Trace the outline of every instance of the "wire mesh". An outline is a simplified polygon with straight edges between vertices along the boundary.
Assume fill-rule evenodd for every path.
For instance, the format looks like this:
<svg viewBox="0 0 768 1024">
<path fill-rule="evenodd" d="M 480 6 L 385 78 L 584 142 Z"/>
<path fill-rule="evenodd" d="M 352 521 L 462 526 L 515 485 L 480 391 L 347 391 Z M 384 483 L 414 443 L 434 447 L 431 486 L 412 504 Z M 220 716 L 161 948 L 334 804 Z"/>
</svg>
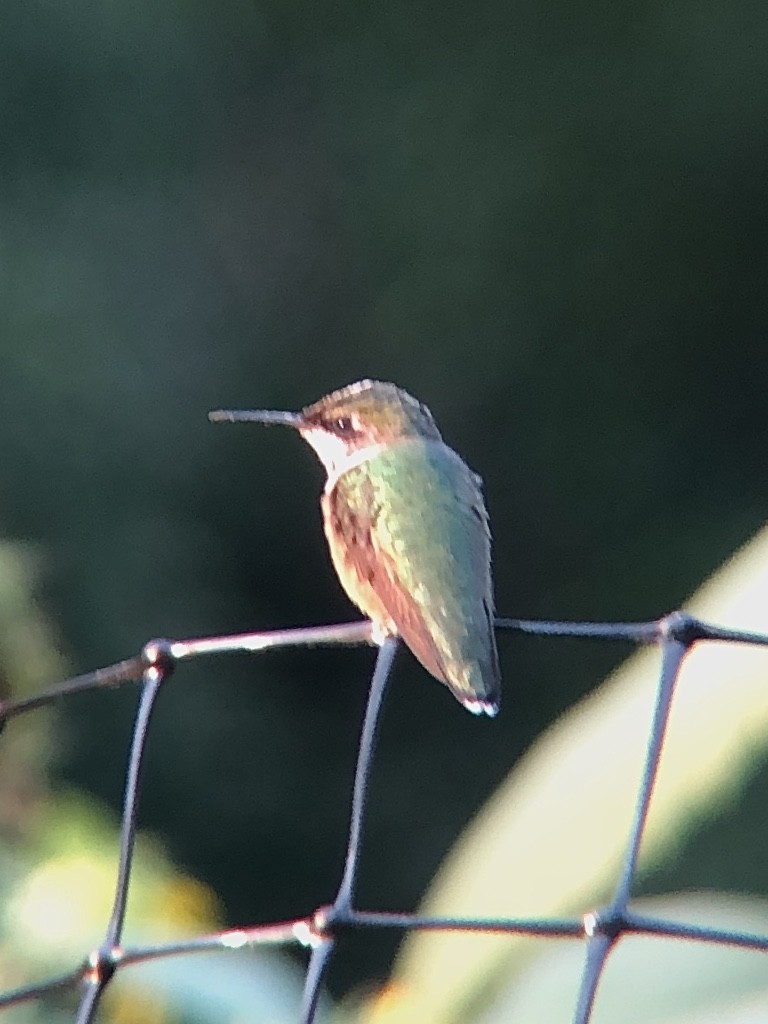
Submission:
<svg viewBox="0 0 768 1024">
<path fill-rule="evenodd" d="M 371 644 L 371 625 L 366 621 L 317 627 L 176 641 L 151 640 L 136 657 L 63 681 L 31 697 L 0 703 L 0 723 L 74 693 L 141 681 L 141 692 L 133 728 L 125 784 L 119 854 L 112 908 L 101 943 L 68 973 L 0 994 L 0 1010 L 59 992 L 79 989 L 78 1024 L 95 1021 L 101 997 L 116 973 L 133 964 L 216 949 L 300 945 L 310 950 L 298 1022 L 309 1024 L 315 1019 L 323 979 L 341 931 L 377 929 L 481 932 L 578 939 L 585 945 L 580 987 L 572 1018 L 574 1024 L 590 1022 L 601 978 L 617 941 L 625 934 L 659 936 L 763 950 L 768 949 L 768 935 L 677 922 L 636 913 L 628 906 L 637 874 L 638 858 L 662 753 L 675 688 L 686 655 L 694 645 L 713 642 L 768 646 L 768 634 L 734 630 L 710 624 L 683 612 L 675 612 L 658 620 L 635 623 L 577 623 L 497 618 L 496 628 L 540 636 L 626 640 L 638 645 L 656 645 L 661 655 L 657 692 L 626 850 L 611 902 L 576 919 L 438 917 L 364 910 L 356 906 L 357 875 L 365 821 L 368 784 L 376 748 L 376 728 L 399 641 L 388 638 L 378 650 L 360 738 L 350 809 L 348 838 L 340 884 L 333 902 L 298 919 L 224 931 L 160 945 L 122 946 L 123 928 L 131 877 L 144 753 L 154 707 L 160 689 L 181 663 L 201 657 L 238 652 L 256 652 L 295 646 Z"/>
</svg>

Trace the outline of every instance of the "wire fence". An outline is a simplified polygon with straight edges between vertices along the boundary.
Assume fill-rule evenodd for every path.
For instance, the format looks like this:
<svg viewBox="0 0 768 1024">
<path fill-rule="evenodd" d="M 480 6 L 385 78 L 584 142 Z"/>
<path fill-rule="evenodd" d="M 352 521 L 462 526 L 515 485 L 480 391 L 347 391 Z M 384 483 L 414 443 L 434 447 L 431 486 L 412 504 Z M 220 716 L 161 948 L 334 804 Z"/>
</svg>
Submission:
<svg viewBox="0 0 768 1024">
<path fill-rule="evenodd" d="M 339 935 L 349 930 L 376 929 L 482 932 L 577 939 L 584 943 L 584 964 L 572 1021 L 585 1024 L 590 1020 L 600 980 L 618 939 L 627 934 L 668 937 L 767 951 L 768 935 L 680 923 L 635 913 L 629 908 L 641 844 L 662 752 L 674 691 L 685 656 L 695 644 L 713 642 L 768 646 L 768 635 L 718 627 L 679 611 L 657 620 L 643 623 L 576 623 L 497 619 L 496 628 L 540 636 L 624 640 L 640 645 L 655 645 L 661 653 L 658 686 L 643 768 L 638 784 L 634 814 L 612 900 L 607 905 L 574 919 L 452 918 L 362 910 L 356 906 L 357 875 L 364 827 L 368 784 L 376 747 L 376 731 L 381 706 L 399 641 L 390 638 L 379 648 L 361 732 L 351 802 L 346 853 L 339 887 L 333 902 L 297 919 L 203 935 L 186 941 L 150 946 L 122 946 L 122 935 L 131 876 L 145 745 L 159 689 L 183 662 L 212 655 L 320 645 L 355 645 L 371 643 L 371 625 L 366 621 L 319 627 L 177 641 L 154 640 L 147 643 L 140 654 L 107 667 L 66 680 L 28 698 L 0 703 L 0 723 L 74 693 L 140 681 L 142 685 L 133 731 L 125 785 L 119 855 L 112 909 L 101 943 L 69 972 L 35 984 L 0 993 L 0 1010 L 60 992 L 80 989 L 77 1024 L 95 1021 L 101 997 L 116 973 L 133 964 L 198 952 L 249 947 L 299 945 L 310 949 L 299 1024 L 313 1024 L 323 979 Z"/>
</svg>

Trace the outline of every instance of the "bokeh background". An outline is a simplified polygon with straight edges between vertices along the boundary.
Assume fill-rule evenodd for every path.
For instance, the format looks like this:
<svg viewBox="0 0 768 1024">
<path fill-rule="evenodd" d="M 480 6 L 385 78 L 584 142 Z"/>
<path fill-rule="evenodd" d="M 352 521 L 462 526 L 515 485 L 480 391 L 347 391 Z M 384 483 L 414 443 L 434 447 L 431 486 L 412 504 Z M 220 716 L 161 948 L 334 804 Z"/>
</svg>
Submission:
<svg viewBox="0 0 768 1024">
<path fill-rule="evenodd" d="M 0 526 L 5 537 L 33 544 L 39 563 L 37 594 L 73 672 L 133 654 L 152 635 L 187 636 L 329 622 L 355 617 L 330 568 L 316 505 L 323 475 L 309 450 L 287 432 L 209 425 L 205 413 L 218 406 L 296 408 L 365 375 L 395 381 L 427 402 L 449 441 L 484 478 L 494 531 L 497 602 L 502 615 L 641 620 L 673 608 L 766 519 L 766 328 L 768 316 L 768 13 L 757 0 L 738 5 L 682 0 L 644 3 L 331 4 L 4 0 L 0 14 Z M 151 736 L 141 818 L 184 870 L 208 882 L 231 924 L 291 918 L 329 899 L 338 883 L 356 741 L 373 656 L 365 651 L 286 653 L 185 667 L 164 692 Z M 401 656 L 383 720 L 360 888 L 363 906 L 412 909 L 459 831 L 541 730 L 601 678 L 624 652 L 612 647 L 501 637 L 504 711 L 494 723 L 469 716 L 406 655 Z M 119 807 L 135 693 L 117 691 L 69 701 L 60 708 L 48 741 L 53 789 L 72 785 Z M 718 829 L 760 831 L 766 781 L 757 771 L 745 803 L 698 833 L 685 863 L 687 883 L 767 891 L 758 861 L 718 855 Z M 345 946 L 330 975 L 335 994 L 386 975 L 395 939 L 372 934 Z"/>
</svg>

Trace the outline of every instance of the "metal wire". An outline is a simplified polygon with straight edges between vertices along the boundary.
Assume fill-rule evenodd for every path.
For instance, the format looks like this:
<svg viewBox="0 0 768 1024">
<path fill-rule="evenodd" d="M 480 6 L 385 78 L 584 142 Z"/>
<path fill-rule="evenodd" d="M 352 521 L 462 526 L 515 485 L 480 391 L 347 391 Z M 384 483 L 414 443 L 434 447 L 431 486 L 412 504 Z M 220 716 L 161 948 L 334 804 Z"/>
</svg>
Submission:
<svg viewBox="0 0 768 1024">
<path fill-rule="evenodd" d="M 450 918 L 358 910 L 354 904 L 364 825 L 369 777 L 376 750 L 376 726 L 398 644 L 389 639 L 379 648 L 361 734 L 351 803 L 348 840 L 340 885 L 333 903 L 296 920 L 227 931 L 157 946 L 122 947 L 121 940 L 132 867 L 144 751 L 154 705 L 161 686 L 181 662 L 204 656 L 244 651 L 255 652 L 282 647 L 371 643 L 369 622 L 177 641 L 154 640 L 146 644 L 140 655 L 51 686 L 34 697 L 0 703 L 0 729 L 11 718 L 80 691 L 142 681 L 142 689 L 135 721 L 127 769 L 119 855 L 112 911 L 100 945 L 68 973 L 31 985 L 0 993 L 0 1010 L 59 992 L 80 988 L 77 1024 L 88 1024 L 95 1019 L 102 994 L 117 972 L 133 964 L 199 952 L 267 945 L 302 945 L 310 949 L 299 1022 L 309 1024 L 315 1020 L 323 979 L 340 929 L 377 929 L 487 932 L 582 939 L 585 944 L 584 966 L 573 1018 L 574 1024 L 589 1024 L 602 975 L 618 938 L 627 934 L 671 937 L 768 951 L 768 936 L 663 920 L 633 913 L 628 907 L 677 680 L 686 655 L 695 644 L 712 641 L 768 646 L 768 635 L 713 626 L 680 611 L 658 620 L 639 623 L 544 622 L 499 618 L 496 628 L 549 637 L 588 637 L 659 645 L 662 654 L 658 691 L 625 854 L 611 903 L 575 919 Z"/>
</svg>

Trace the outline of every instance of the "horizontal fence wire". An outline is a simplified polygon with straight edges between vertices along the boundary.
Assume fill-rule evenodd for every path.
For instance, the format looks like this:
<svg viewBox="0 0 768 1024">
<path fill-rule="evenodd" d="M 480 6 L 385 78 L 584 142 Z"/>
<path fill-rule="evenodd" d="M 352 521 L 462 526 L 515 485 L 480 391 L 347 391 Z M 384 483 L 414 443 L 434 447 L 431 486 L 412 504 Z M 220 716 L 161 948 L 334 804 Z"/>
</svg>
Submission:
<svg viewBox="0 0 768 1024">
<path fill-rule="evenodd" d="M 655 621 L 632 623 L 552 622 L 498 618 L 495 627 L 537 636 L 621 640 L 660 648 L 661 660 L 656 700 L 626 850 L 611 902 L 574 919 L 430 917 L 416 914 L 367 911 L 355 907 L 355 896 L 369 777 L 375 753 L 377 722 L 399 642 L 390 637 L 378 649 L 360 738 L 351 803 L 348 838 L 340 885 L 333 902 L 295 920 L 228 930 L 163 945 L 122 946 L 122 934 L 131 876 L 144 750 L 159 689 L 182 662 L 206 656 L 292 647 L 371 644 L 371 624 L 366 621 L 325 626 L 176 641 L 152 640 L 134 657 L 52 686 L 29 698 L 0 702 L 0 729 L 11 719 L 79 691 L 109 688 L 128 682 L 141 682 L 141 692 L 133 729 L 125 787 L 113 907 L 101 943 L 68 973 L 0 994 L 0 1010 L 79 987 L 78 1024 L 94 1022 L 102 995 L 116 973 L 130 965 L 199 952 L 263 946 L 300 945 L 310 950 L 299 1022 L 309 1024 L 314 1020 L 325 972 L 341 931 L 376 929 L 491 933 L 579 939 L 585 943 L 584 967 L 572 1019 L 575 1024 L 589 1023 L 603 971 L 617 940 L 627 934 L 674 938 L 768 951 L 768 936 L 670 921 L 631 912 L 629 902 L 675 689 L 684 658 L 695 644 L 711 641 L 768 646 L 768 634 L 740 631 L 709 624 L 681 611 Z"/>
</svg>

